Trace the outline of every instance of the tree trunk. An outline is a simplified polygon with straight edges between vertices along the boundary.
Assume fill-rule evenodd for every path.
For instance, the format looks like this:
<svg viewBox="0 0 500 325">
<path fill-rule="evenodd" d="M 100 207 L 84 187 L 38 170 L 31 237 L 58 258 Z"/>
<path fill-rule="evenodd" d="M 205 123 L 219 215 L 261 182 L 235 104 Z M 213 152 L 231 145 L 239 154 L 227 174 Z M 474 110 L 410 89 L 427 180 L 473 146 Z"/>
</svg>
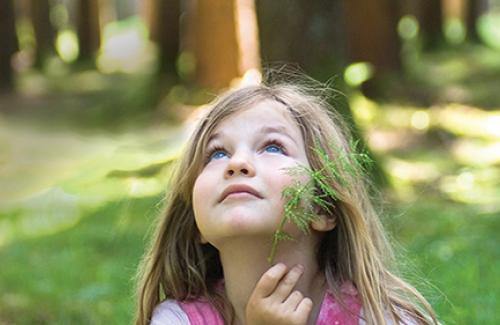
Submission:
<svg viewBox="0 0 500 325">
<path fill-rule="evenodd" d="M 418 20 L 419 20 L 423 43 L 423 50 L 432 50 L 441 47 L 445 42 L 443 30 L 443 7 L 442 0 L 427 0 L 419 2 L 420 7 Z"/>
<path fill-rule="evenodd" d="M 257 2 L 257 8 L 261 41 L 261 52 L 263 60 L 267 63 L 279 62 L 288 63 L 300 66 L 306 72 L 320 79 L 328 79 L 331 75 L 340 71 L 340 67 L 346 64 L 344 60 L 346 55 L 344 25 L 341 21 L 340 1 L 322 0 L 280 0 L 272 1 L 262 0 Z"/>
<path fill-rule="evenodd" d="M 76 21 L 79 50 L 78 61 L 81 62 L 93 62 L 96 54 L 100 46 L 100 38 L 99 7 L 98 0 L 79 0 L 77 4 L 77 14 Z"/>
<path fill-rule="evenodd" d="M 198 0 L 195 5 L 193 19 L 192 23 L 196 25 L 193 29 L 194 34 L 194 54 L 196 61 L 196 81 L 199 85 L 213 89 L 220 89 L 229 86 L 232 80 L 240 76 L 239 65 L 239 48 L 237 31 L 236 10 L 237 0 Z"/>
<path fill-rule="evenodd" d="M 49 0 L 30 0 L 30 16 L 33 26 L 36 45 L 34 56 L 34 66 L 37 68 L 42 68 L 44 61 L 50 56 L 55 54 L 55 38 L 56 32 L 50 21 L 50 7 Z"/>
<path fill-rule="evenodd" d="M 0 30 L 2 31 L 0 34 L 0 92 L 12 90 L 13 86 L 14 72 L 11 62 L 11 58 L 17 49 L 17 41 L 15 29 L 15 13 L 13 0 L 3 0 L 0 5 Z"/>
<path fill-rule="evenodd" d="M 399 38 L 397 34 L 397 26 L 399 15 L 397 0 L 382 0 L 378 1 L 366 0 L 345 0 L 343 3 L 345 11 L 345 18 L 347 25 L 348 50 L 351 61 L 366 61 L 372 64 L 375 68 L 376 72 L 383 72 L 399 70 L 401 67 L 400 51 L 401 47 Z"/>
<path fill-rule="evenodd" d="M 174 80 L 178 80 L 178 75 L 176 67 L 176 61 L 179 54 L 180 30 L 180 15 L 181 11 L 180 4 L 180 0 L 149 0 L 144 3 L 148 22 L 150 31 L 150 38 L 158 45 L 159 53 L 158 57 L 159 63 L 159 71 L 160 75 L 168 77 Z"/>
<path fill-rule="evenodd" d="M 480 38 L 477 29 L 477 22 L 480 16 L 484 14 L 486 5 L 480 0 L 468 0 L 467 3 L 465 22 L 466 26 L 467 36 L 467 40 L 473 42 L 480 42 Z"/>
</svg>

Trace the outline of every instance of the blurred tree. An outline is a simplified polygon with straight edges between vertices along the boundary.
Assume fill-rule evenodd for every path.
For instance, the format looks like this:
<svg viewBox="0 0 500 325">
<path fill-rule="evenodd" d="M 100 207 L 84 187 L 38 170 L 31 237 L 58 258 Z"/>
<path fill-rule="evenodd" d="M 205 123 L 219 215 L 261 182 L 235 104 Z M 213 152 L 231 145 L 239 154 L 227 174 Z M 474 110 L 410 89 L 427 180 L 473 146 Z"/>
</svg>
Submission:
<svg viewBox="0 0 500 325">
<path fill-rule="evenodd" d="M 220 88 L 227 87 L 233 79 L 239 76 L 238 61 L 238 46 L 235 11 L 236 0 L 198 0 L 196 4 L 194 16 L 194 22 L 195 26 L 194 31 L 195 35 L 194 40 L 194 52 L 196 60 L 196 79 L 199 84 L 211 88 Z"/>
<path fill-rule="evenodd" d="M 50 10 L 51 8 L 49 0 L 30 0 L 29 5 L 29 13 L 33 26 L 36 45 L 34 55 L 34 66 L 37 68 L 41 68 L 45 60 L 49 57 L 55 54 L 55 38 L 56 32 L 50 20 Z"/>
<path fill-rule="evenodd" d="M 401 16 L 407 15 L 411 15 L 415 17 L 419 16 L 418 15 L 418 12 L 419 0 L 401 0 L 400 3 L 400 10 Z"/>
<path fill-rule="evenodd" d="M 180 32 L 180 13 L 181 11 L 180 0 L 148 0 L 143 2 L 143 8 L 150 31 L 150 38 L 158 45 L 159 53 L 158 59 L 159 63 L 159 67 L 158 71 L 160 75 L 165 76 L 173 81 L 178 80 L 178 75 L 176 67 L 176 61 L 179 54 Z"/>
<path fill-rule="evenodd" d="M 375 67 L 376 73 L 399 70 L 401 66 L 400 52 L 401 46 L 399 38 L 397 34 L 397 27 L 399 16 L 399 9 L 397 0 L 381 0 L 376 2 L 369 0 L 343 0 L 345 18 L 347 25 L 347 38 L 349 57 L 352 62 L 359 61 L 365 61 L 370 63 Z"/>
<path fill-rule="evenodd" d="M 115 3 L 115 0 L 99 0 L 99 22 L 102 30 L 108 23 L 110 23 L 114 21 L 119 20 L 117 7 Z M 122 2 L 120 2 L 120 7 L 122 6 Z"/>
<path fill-rule="evenodd" d="M 93 61 L 100 46 L 100 28 L 99 5 L 99 0 L 78 0 L 76 18 L 76 27 L 78 39 L 79 52 L 77 60 L 81 62 L 89 63 Z"/>
<path fill-rule="evenodd" d="M 17 49 L 17 42 L 15 26 L 15 19 L 14 0 L 3 0 L 0 4 L 0 31 L 1 29 L 0 38 L 0 91 L 10 91 L 13 87 L 13 83 L 14 73 L 11 58 Z"/>
<path fill-rule="evenodd" d="M 440 47 L 445 44 L 445 39 L 443 31 L 443 5 L 442 0 L 426 0 L 424 1 L 419 1 L 419 12 L 418 16 L 423 44 L 423 50 L 432 50 Z"/>
<path fill-rule="evenodd" d="M 467 35 L 467 40 L 473 42 L 479 42 L 480 38 L 477 29 L 477 22 L 480 16 L 486 12 L 488 4 L 486 0 L 467 0 L 467 7 L 465 20 Z"/>
<path fill-rule="evenodd" d="M 292 63 L 299 66 L 309 74 L 321 79 L 326 79 L 339 72 L 345 63 L 345 33 L 342 22 L 342 13 L 340 9 L 340 1 L 324 0 L 287 0 L 265 1 L 256 1 L 261 43 L 261 56 L 266 63 L 280 62 Z"/>
</svg>

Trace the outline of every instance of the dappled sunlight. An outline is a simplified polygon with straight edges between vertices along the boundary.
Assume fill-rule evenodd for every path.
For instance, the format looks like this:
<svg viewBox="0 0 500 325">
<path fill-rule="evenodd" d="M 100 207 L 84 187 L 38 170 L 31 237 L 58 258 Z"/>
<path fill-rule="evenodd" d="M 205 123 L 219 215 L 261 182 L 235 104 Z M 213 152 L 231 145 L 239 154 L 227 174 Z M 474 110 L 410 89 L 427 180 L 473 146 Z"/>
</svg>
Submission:
<svg viewBox="0 0 500 325">
<path fill-rule="evenodd" d="M 70 63 L 76 60 L 79 52 L 78 46 L 78 42 L 76 34 L 73 30 L 67 29 L 59 32 L 56 38 L 56 50 L 61 59 L 65 62 Z"/>
<path fill-rule="evenodd" d="M 97 133 L 84 135 L 74 131 L 60 129 L 48 130 L 37 129 L 12 120 L 2 120 L 0 131 L 0 168 L 1 185 L 0 190 L 0 247 L 20 239 L 50 235 L 75 226 L 86 211 L 93 210 L 113 201 L 134 198 L 150 197 L 164 192 L 170 171 L 169 164 L 178 156 L 187 135 L 174 128 L 155 127 L 144 130 L 129 130 L 114 135 Z"/>
<path fill-rule="evenodd" d="M 395 189 L 401 198 L 407 200 L 415 200 L 420 193 L 415 189 L 415 185 L 418 184 L 429 183 L 434 181 L 439 178 L 441 174 L 436 165 L 431 162 L 423 162 L 407 161 L 395 158 L 388 158 L 384 164 L 385 169 L 389 175 L 391 184 Z"/>
<path fill-rule="evenodd" d="M 8 217 L 0 217 L 0 247 L 9 244 L 12 240 L 28 237 L 35 237 L 48 235 L 62 231 L 76 225 L 83 214 L 79 206 L 79 199 L 76 195 L 67 193 L 58 187 L 50 188 L 39 194 L 23 200 L 22 204 L 10 212 Z M 3 214 L 0 209 L 0 216 Z"/>
<path fill-rule="evenodd" d="M 457 104 L 452 104 L 435 110 L 435 117 L 440 126 L 448 131 L 460 136 L 467 136 L 478 137 L 486 139 L 500 139 L 500 111 L 494 111 L 488 112 L 474 107 Z"/>
<path fill-rule="evenodd" d="M 241 82 L 241 86 L 257 85 L 261 83 L 262 79 L 262 72 L 257 69 L 250 69 L 244 72 Z"/>
<path fill-rule="evenodd" d="M 487 212 L 499 212 L 500 208 L 499 204 L 500 192 L 498 181 L 500 178 L 500 171 L 496 168 L 485 168 L 483 169 L 465 169 L 454 175 L 450 175 L 443 177 L 440 183 L 440 189 L 447 194 L 453 199 L 459 202 L 471 204 L 476 204 L 481 205 L 483 210 Z"/>
<path fill-rule="evenodd" d="M 492 142 L 479 139 L 458 139 L 453 145 L 451 149 L 454 158 L 458 161 L 466 165 L 483 166 L 489 166 L 500 165 L 500 141 L 494 141 Z"/>
<path fill-rule="evenodd" d="M 374 120 L 375 117 L 379 117 L 381 115 L 379 111 L 381 107 L 375 102 L 362 95 L 359 91 L 350 96 L 351 109 L 354 117 L 363 128 L 368 128 L 370 123 Z"/>
<path fill-rule="evenodd" d="M 371 78 L 374 74 L 374 69 L 373 65 L 367 62 L 357 62 L 351 64 L 347 66 L 344 72 L 344 79 L 349 86 L 354 87 L 360 86 L 364 82 Z"/>
<path fill-rule="evenodd" d="M 416 38 L 418 35 L 420 27 L 417 18 L 413 15 L 405 15 L 399 20 L 397 28 L 399 36 L 403 39 L 409 41 L 407 40 L 412 40 Z"/>
<path fill-rule="evenodd" d="M 390 130 L 376 129 L 374 128 L 370 130 L 366 140 L 367 140 L 369 146 L 373 151 L 381 153 L 387 152 L 399 149 L 403 149 L 408 148 L 417 143 L 419 139 L 412 131 L 404 130 Z"/>
<path fill-rule="evenodd" d="M 430 119 L 429 114 L 427 111 L 423 110 L 418 110 L 413 113 L 412 114 L 410 122 L 411 126 L 415 129 L 422 131 L 424 131 L 428 129 L 430 124 Z"/>
<path fill-rule="evenodd" d="M 500 126 L 500 116 L 498 111 L 486 111 L 476 107 L 455 103 L 438 105 L 427 108 L 389 104 L 377 104 L 358 93 L 351 97 L 351 105 L 354 118 L 365 133 L 365 139 L 374 152 L 385 154 L 381 162 L 400 199 L 413 200 L 424 191 L 437 191 L 452 200 L 463 203 L 481 205 L 484 210 L 500 210 Z M 425 149 L 429 154 L 417 153 Z"/>
<path fill-rule="evenodd" d="M 138 178 L 132 177 L 128 179 L 127 184 L 129 189 L 128 193 L 130 197 L 143 197 L 155 195 L 165 190 L 164 184 L 159 179 L 151 178 Z"/>
<path fill-rule="evenodd" d="M 112 22 L 105 27 L 103 33 L 103 45 L 97 59 L 97 66 L 100 72 L 107 73 L 114 73 L 118 72 L 127 73 L 136 73 L 151 70 L 155 61 L 155 56 L 154 45 L 149 42 L 146 27 L 143 21 L 135 16 L 125 20 Z"/>
<path fill-rule="evenodd" d="M 484 15 L 479 19 L 478 24 L 478 32 L 482 38 L 488 45 L 498 49 L 500 49 L 500 10 L 496 10 L 498 11 Z"/>
</svg>

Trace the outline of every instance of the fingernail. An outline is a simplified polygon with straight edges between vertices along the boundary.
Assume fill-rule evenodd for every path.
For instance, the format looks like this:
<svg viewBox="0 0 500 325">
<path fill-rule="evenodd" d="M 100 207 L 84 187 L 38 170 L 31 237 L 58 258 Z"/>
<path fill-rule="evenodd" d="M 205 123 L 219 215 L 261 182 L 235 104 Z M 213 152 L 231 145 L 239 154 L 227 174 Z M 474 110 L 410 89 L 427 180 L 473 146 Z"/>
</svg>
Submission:
<svg viewBox="0 0 500 325">
<path fill-rule="evenodd" d="M 303 271 L 305 270 L 303 269 L 305 269 L 303 265 L 299 264 L 298 263 L 295 267 L 298 269 L 296 270 Z"/>
<path fill-rule="evenodd" d="M 279 263 L 273 266 L 275 267 L 273 268 L 280 269 L 286 268 L 286 265 L 282 263 Z"/>
</svg>

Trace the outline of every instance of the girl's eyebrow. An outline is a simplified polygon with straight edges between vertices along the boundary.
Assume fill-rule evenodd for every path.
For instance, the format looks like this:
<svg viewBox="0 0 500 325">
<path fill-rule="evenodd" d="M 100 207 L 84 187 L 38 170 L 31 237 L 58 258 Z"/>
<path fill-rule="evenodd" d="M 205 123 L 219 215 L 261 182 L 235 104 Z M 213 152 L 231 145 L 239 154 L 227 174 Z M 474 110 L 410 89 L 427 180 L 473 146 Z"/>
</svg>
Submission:
<svg viewBox="0 0 500 325">
<path fill-rule="evenodd" d="M 297 142 L 289 133 L 288 128 L 282 125 L 274 125 L 272 126 L 265 126 L 261 127 L 258 131 L 258 133 L 263 134 L 277 133 L 282 135 L 288 138 L 296 144 L 297 144 Z M 208 138 L 207 145 L 221 137 L 225 137 L 224 132 L 217 132 L 215 133 L 214 133 Z"/>
<path fill-rule="evenodd" d="M 274 126 L 263 126 L 259 131 L 259 133 L 264 134 L 274 133 L 278 133 L 285 136 L 295 143 L 296 145 L 297 143 L 297 142 L 289 133 L 289 132 L 288 128 L 283 125 L 278 125 Z"/>
</svg>

